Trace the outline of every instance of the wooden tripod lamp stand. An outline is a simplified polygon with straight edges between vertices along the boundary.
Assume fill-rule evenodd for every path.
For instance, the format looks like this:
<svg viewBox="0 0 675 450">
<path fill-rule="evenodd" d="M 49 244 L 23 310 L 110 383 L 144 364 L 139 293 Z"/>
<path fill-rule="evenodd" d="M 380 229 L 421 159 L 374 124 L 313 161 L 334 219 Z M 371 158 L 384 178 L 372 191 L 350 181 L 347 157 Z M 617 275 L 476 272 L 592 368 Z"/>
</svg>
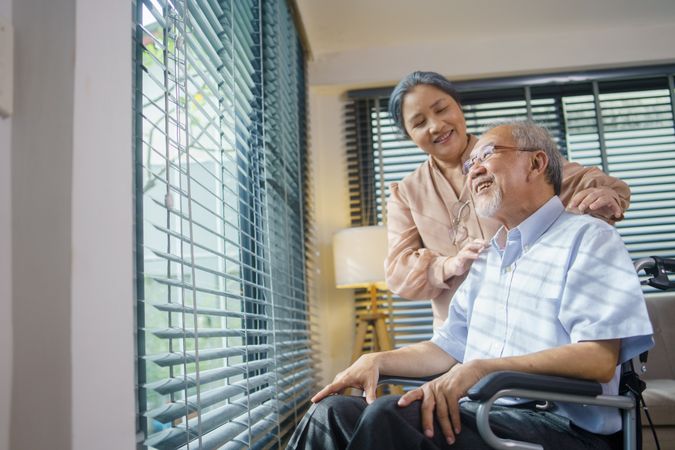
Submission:
<svg viewBox="0 0 675 450">
<path fill-rule="evenodd" d="M 377 289 L 387 289 L 384 280 L 384 261 L 387 251 L 386 227 L 382 226 L 368 226 L 348 228 L 340 231 L 333 236 L 334 263 L 337 288 L 368 288 L 370 296 L 369 310 L 359 314 L 357 319 L 356 336 L 352 354 L 352 361 L 356 360 L 363 352 L 368 327 L 372 326 L 373 351 L 384 351 L 393 349 L 386 325 L 387 313 L 378 307 L 377 294 Z"/>
</svg>

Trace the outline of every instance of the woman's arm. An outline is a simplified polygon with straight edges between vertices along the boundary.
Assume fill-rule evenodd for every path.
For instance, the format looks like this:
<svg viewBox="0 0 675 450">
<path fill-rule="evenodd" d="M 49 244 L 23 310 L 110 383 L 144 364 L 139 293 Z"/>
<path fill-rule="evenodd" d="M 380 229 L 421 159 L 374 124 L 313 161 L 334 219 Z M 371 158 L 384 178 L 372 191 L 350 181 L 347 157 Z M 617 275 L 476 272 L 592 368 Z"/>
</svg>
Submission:
<svg viewBox="0 0 675 450">
<path fill-rule="evenodd" d="M 437 297 L 446 287 L 443 278 L 443 267 L 446 257 L 424 248 L 420 234 L 407 201 L 401 194 L 397 183 L 392 183 L 390 187 L 391 192 L 387 208 L 388 254 L 385 260 L 385 274 L 388 287 L 391 291 L 406 298 L 413 299 L 427 299 Z"/>
<path fill-rule="evenodd" d="M 630 190 L 627 184 L 620 179 L 607 175 L 596 167 L 585 167 L 580 164 L 563 160 L 563 172 L 562 191 L 560 197 L 564 205 L 569 209 L 578 209 L 583 213 L 588 213 L 602 219 L 611 224 L 623 219 L 623 214 L 628 208 L 630 201 Z"/>
<path fill-rule="evenodd" d="M 423 247 L 423 241 L 410 209 L 405 198 L 399 190 L 398 184 L 394 183 L 391 186 L 391 194 L 388 204 L 388 254 L 385 260 L 385 273 L 388 286 L 391 291 L 406 298 L 413 299 L 426 299 L 438 297 L 444 290 L 453 289 L 460 283 L 453 282 L 466 273 L 485 245 L 484 241 L 471 241 L 466 243 L 457 255 L 442 255 Z"/>
</svg>

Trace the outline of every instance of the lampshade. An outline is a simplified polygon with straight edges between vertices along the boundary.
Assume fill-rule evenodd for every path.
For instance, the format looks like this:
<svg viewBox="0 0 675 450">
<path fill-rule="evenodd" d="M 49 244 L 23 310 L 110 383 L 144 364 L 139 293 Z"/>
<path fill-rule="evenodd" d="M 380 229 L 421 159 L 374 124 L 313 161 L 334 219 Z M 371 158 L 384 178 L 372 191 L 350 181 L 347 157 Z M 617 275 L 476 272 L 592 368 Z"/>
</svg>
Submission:
<svg viewBox="0 0 675 450">
<path fill-rule="evenodd" d="M 333 238 L 333 247 L 336 284 L 337 288 L 348 288 L 367 287 L 374 284 L 381 289 L 386 289 L 384 273 L 384 262 L 387 252 L 387 235 L 385 226 L 368 226 L 364 227 L 356 227 L 344 229 L 336 233 Z"/>
</svg>

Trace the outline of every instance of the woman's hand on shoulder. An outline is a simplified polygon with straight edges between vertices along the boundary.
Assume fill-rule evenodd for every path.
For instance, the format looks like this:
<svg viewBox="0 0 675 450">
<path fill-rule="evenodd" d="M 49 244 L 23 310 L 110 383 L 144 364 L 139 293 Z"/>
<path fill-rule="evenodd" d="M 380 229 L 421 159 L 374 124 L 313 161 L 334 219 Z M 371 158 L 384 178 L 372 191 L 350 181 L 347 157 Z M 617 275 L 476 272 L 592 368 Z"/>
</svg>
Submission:
<svg viewBox="0 0 675 450">
<path fill-rule="evenodd" d="M 574 212 L 579 212 L 583 214 L 590 213 L 604 217 L 611 220 L 621 218 L 623 214 L 623 210 L 619 202 L 618 196 L 614 190 L 608 187 L 591 187 L 578 192 L 574 195 L 568 204 L 567 209 Z"/>
<path fill-rule="evenodd" d="M 467 272 L 470 268 L 473 262 L 478 258 L 480 254 L 488 245 L 487 241 L 479 239 L 474 239 L 474 240 L 467 242 L 454 257 L 448 257 L 444 264 L 444 270 L 445 280 L 453 276 L 460 276 Z"/>
</svg>

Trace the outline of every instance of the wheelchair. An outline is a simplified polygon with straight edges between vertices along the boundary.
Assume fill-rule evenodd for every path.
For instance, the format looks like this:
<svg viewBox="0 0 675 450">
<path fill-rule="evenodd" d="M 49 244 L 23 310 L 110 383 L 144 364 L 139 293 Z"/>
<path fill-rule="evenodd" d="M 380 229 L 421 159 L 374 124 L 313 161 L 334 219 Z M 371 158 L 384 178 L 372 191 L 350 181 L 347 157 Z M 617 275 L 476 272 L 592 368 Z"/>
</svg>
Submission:
<svg viewBox="0 0 675 450">
<path fill-rule="evenodd" d="M 502 397 L 515 397 L 544 402 L 561 402 L 618 408 L 621 412 L 622 422 L 621 440 L 623 450 L 642 450 L 640 404 L 644 405 L 641 394 L 646 384 L 640 379 L 638 371 L 643 374 L 646 370 L 647 351 L 632 360 L 622 363 L 619 395 L 603 395 L 601 384 L 592 381 L 508 371 L 492 373 L 482 379 L 468 391 L 468 398 L 479 403 L 476 416 L 477 428 L 482 438 L 488 445 L 497 450 L 543 450 L 542 446 L 538 444 L 500 438 L 493 433 L 489 422 L 489 413 L 496 400 Z M 675 271 L 675 260 L 656 257 L 635 260 L 634 265 L 637 272 L 644 271 L 648 278 L 640 282 L 661 290 L 675 289 L 675 283 L 669 280 L 668 273 Z M 436 378 L 440 374 L 429 377 L 417 378 L 381 376 L 379 384 L 399 385 L 416 387 Z M 658 439 L 652 427 L 652 431 L 658 448 Z M 648 412 L 645 408 L 648 420 L 651 422 Z"/>
</svg>

